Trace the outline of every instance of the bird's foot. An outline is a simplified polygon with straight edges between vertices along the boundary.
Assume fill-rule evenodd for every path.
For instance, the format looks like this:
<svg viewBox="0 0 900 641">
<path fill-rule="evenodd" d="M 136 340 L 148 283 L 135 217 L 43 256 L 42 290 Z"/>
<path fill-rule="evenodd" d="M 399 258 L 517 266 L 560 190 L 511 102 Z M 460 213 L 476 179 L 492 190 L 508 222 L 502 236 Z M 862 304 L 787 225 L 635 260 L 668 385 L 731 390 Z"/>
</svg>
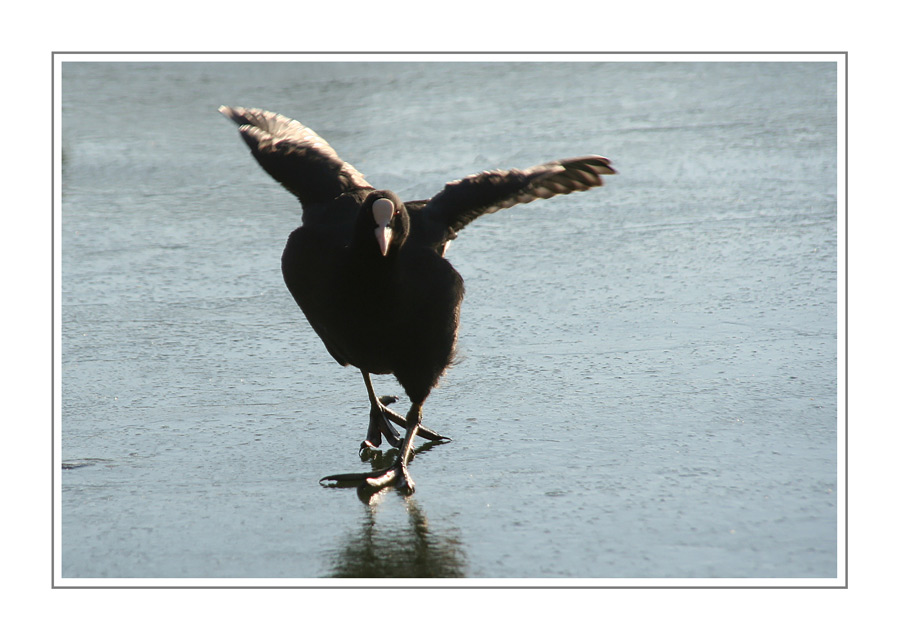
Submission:
<svg viewBox="0 0 900 641">
<path fill-rule="evenodd" d="M 330 487 L 355 487 L 374 492 L 389 486 L 394 486 L 397 490 L 409 495 L 414 492 L 415 485 L 408 471 L 408 466 L 399 460 L 389 467 L 366 473 L 355 473 L 337 474 L 324 477 L 319 482 Z"/>
<path fill-rule="evenodd" d="M 425 427 L 419 424 L 417 435 L 427 440 L 437 442 L 449 442 L 451 439 Z M 392 422 L 407 430 L 407 419 L 384 406 L 384 414 Z"/>
<path fill-rule="evenodd" d="M 330 475 L 319 480 L 320 484 L 329 487 L 357 487 L 360 495 L 371 494 L 381 489 L 392 485 L 402 492 L 413 493 L 414 485 L 407 466 L 417 454 L 424 453 L 443 442 L 427 442 L 409 452 L 406 465 L 401 462 L 400 452 L 396 449 L 390 449 L 383 453 L 379 451 L 372 452 L 370 457 L 372 466 L 379 465 L 378 469 L 362 473 L 350 473 Z"/>
</svg>

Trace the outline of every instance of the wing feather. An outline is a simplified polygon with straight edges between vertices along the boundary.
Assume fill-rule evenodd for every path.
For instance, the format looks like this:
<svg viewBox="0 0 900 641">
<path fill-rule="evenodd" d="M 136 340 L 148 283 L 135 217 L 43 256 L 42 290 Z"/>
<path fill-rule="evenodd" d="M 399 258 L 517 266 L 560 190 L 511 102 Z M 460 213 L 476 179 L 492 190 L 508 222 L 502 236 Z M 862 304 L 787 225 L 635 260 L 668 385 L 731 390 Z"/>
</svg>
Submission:
<svg viewBox="0 0 900 641">
<path fill-rule="evenodd" d="M 480 216 L 520 204 L 564 194 L 588 190 L 603 184 L 601 176 L 615 174 L 609 160 L 600 156 L 585 156 L 576 158 L 555 161 L 521 170 L 516 169 L 487 171 L 447 183 L 444 189 L 427 202 L 421 212 L 432 230 L 442 227 L 443 237 L 430 240 L 438 245 L 453 239 L 460 230 Z"/>
<path fill-rule="evenodd" d="M 269 111 L 222 106 L 218 111 L 239 125 L 240 134 L 261 166 L 305 205 L 327 202 L 349 191 L 371 187 L 362 174 L 351 165 L 343 161 L 329 144 L 312 130 L 299 122 Z"/>
</svg>

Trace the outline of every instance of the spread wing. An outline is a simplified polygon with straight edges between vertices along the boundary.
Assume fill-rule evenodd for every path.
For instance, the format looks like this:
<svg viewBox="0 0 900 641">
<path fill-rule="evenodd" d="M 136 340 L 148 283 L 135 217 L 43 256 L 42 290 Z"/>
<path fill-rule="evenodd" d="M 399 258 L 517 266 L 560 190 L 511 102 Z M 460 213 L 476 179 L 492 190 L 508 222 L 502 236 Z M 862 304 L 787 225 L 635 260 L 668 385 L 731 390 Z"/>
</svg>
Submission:
<svg viewBox="0 0 900 641">
<path fill-rule="evenodd" d="M 420 209 L 428 239 L 423 239 L 430 244 L 441 245 L 454 238 L 461 229 L 480 216 L 519 204 L 598 187 L 603 184 L 601 175 L 616 174 L 608 159 L 598 156 L 587 156 L 571 159 L 555 161 L 521 170 L 495 170 L 469 176 L 449 183 Z"/>
<path fill-rule="evenodd" d="M 371 187 L 362 174 L 349 164 L 343 161 L 329 144 L 312 130 L 297 121 L 275 113 L 262 110 L 222 106 L 218 111 L 239 125 L 241 135 L 259 164 L 274 178 L 298 198 L 304 206 L 331 201 L 347 191 Z"/>
</svg>

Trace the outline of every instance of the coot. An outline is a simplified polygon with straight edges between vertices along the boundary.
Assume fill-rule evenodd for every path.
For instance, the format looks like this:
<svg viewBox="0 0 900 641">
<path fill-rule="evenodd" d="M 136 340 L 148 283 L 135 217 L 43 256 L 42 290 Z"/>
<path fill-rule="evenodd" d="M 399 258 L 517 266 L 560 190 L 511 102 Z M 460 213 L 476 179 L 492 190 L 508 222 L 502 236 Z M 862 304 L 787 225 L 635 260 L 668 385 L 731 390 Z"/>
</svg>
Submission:
<svg viewBox="0 0 900 641">
<path fill-rule="evenodd" d="M 521 170 L 487 171 L 450 182 L 431 199 L 405 202 L 391 191 L 374 189 L 356 169 L 342 160 L 326 141 L 301 123 L 268 111 L 221 106 L 219 111 L 239 125 L 242 137 L 261 167 L 298 198 L 302 206 L 302 224 L 289 237 L 282 258 L 282 272 L 288 289 L 333 358 L 342 365 L 353 365 L 362 372 L 371 407 L 368 432 L 359 452 L 381 445 L 382 436 L 401 451 L 394 466 L 368 473 L 341 474 L 325 477 L 321 481 L 377 487 L 393 484 L 410 493 L 415 487 L 407 469 L 414 438 L 418 435 L 434 441 L 445 438 L 421 425 L 422 405 L 453 359 L 464 289 L 463 280 L 444 256 L 447 246 L 465 226 L 481 215 L 537 199 L 584 190 L 602 185 L 601 175 L 615 173 L 606 157 L 591 156 L 555 161 Z M 412 402 L 405 419 L 386 407 L 397 398 L 375 396 L 370 374 L 394 374 Z M 403 440 L 391 422 L 405 429 Z"/>
</svg>

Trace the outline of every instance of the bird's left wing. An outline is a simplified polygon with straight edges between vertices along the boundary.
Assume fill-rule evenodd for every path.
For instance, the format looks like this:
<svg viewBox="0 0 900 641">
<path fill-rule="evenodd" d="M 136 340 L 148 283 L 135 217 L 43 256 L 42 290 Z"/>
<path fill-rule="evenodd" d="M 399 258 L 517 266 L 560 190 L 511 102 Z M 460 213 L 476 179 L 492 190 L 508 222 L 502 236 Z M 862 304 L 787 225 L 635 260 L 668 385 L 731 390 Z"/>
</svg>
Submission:
<svg viewBox="0 0 900 641">
<path fill-rule="evenodd" d="M 585 156 L 576 158 L 555 161 L 521 170 L 495 170 L 472 175 L 446 184 L 444 188 L 423 206 L 421 213 L 432 236 L 440 231 L 444 238 L 428 238 L 431 243 L 441 244 L 455 237 L 458 232 L 479 216 L 518 204 L 598 187 L 603 184 L 601 176 L 616 173 L 608 159 L 600 156 Z"/>
</svg>

